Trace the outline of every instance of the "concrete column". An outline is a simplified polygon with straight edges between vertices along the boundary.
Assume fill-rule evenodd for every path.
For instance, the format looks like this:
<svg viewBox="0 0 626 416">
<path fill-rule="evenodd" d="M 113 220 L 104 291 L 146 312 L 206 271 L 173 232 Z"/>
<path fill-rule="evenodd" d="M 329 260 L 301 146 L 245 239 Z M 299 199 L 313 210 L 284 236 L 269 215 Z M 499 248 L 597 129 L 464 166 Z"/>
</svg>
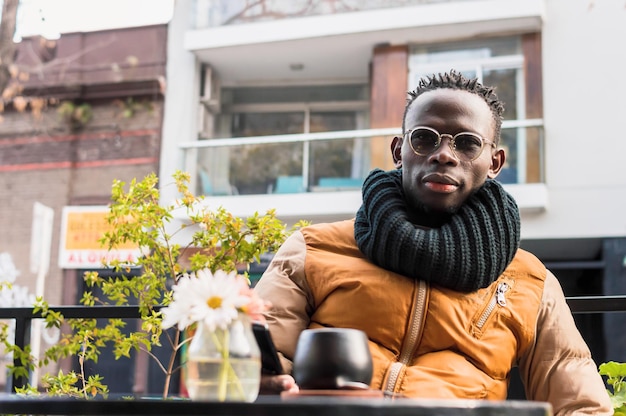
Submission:
<svg viewBox="0 0 626 416">
<path fill-rule="evenodd" d="M 159 173 L 160 185 L 171 182 L 174 171 L 178 169 L 189 171 L 192 175 L 192 181 L 195 181 L 195 168 L 192 173 L 185 164 L 183 151 L 178 148 L 178 143 L 197 140 L 198 136 L 197 120 L 199 97 L 199 67 L 195 55 L 184 48 L 184 39 L 186 31 L 190 28 L 194 2 L 190 0 L 176 0 L 173 16 L 168 27 L 166 82 L 166 89 Z M 161 188 L 161 203 L 168 204 L 177 197 L 175 187 L 170 187 Z"/>
</svg>

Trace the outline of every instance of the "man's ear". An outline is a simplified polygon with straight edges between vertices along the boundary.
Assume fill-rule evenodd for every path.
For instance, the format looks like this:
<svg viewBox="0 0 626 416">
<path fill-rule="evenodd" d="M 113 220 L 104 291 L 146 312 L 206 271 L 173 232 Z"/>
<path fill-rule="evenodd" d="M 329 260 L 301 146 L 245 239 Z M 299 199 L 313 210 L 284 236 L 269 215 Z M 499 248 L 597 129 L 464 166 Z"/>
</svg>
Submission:
<svg viewBox="0 0 626 416">
<path fill-rule="evenodd" d="M 402 165 L 401 154 L 402 142 L 403 142 L 401 137 L 395 136 L 397 137 L 394 137 L 391 143 L 391 151 L 395 167 L 399 169 Z"/>
<path fill-rule="evenodd" d="M 496 178 L 499 173 L 502 169 L 505 163 L 506 155 L 504 149 L 498 148 L 492 155 L 491 161 L 491 165 L 488 172 L 488 178 L 492 179 Z"/>
</svg>

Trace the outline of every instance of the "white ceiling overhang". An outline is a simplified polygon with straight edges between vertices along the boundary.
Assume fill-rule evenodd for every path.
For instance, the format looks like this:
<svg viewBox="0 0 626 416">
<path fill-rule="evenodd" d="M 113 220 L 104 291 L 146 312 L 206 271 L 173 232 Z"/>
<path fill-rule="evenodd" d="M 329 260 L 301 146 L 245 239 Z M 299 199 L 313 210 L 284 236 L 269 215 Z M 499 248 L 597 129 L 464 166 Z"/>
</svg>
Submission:
<svg viewBox="0 0 626 416">
<path fill-rule="evenodd" d="M 201 62 L 211 65 L 219 75 L 222 85 L 255 85 L 280 82 L 284 83 L 320 80 L 366 80 L 373 49 L 378 44 L 400 45 L 413 43 L 417 44 L 534 32 L 540 30 L 543 16 L 544 0 L 482 0 L 478 1 L 455 1 L 406 7 L 373 10 L 242 24 L 187 31 L 184 41 L 185 49 L 195 54 Z M 302 70 L 295 71 L 290 68 L 292 64 L 302 65 Z"/>
</svg>

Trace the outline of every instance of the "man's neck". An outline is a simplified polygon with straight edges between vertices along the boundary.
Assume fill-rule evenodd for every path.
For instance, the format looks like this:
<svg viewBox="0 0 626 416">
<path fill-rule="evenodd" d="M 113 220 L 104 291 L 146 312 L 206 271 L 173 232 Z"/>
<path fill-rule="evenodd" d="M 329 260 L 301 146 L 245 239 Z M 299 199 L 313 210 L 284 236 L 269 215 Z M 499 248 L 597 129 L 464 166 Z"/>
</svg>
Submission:
<svg viewBox="0 0 626 416">
<path fill-rule="evenodd" d="M 409 221 L 416 225 L 428 228 L 438 228 L 450 220 L 450 219 L 454 212 L 435 211 L 420 203 L 421 206 L 411 208 L 407 202 Z"/>
<path fill-rule="evenodd" d="M 430 212 L 423 210 L 413 210 L 409 212 L 409 219 L 413 224 L 424 227 L 429 228 L 439 228 L 451 218 L 452 214 L 448 213 L 436 212 Z"/>
</svg>

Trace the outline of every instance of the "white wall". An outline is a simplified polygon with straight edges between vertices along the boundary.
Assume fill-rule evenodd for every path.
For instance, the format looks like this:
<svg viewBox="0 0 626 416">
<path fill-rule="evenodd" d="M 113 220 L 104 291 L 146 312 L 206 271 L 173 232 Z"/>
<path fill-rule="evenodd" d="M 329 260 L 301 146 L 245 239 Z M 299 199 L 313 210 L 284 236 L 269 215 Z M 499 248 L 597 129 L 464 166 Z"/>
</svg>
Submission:
<svg viewBox="0 0 626 416">
<path fill-rule="evenodd" d="M 626 67 L 626 0 L 545 0 L 546 10 L 543 34 L 543 69 L 544 111 L 546 146 L 546 177 L 550 205 L 545 213 L 523 215 L 523 238 L 626 236 L 626 122 L 626 77 L 624 71 Z"/>
</svg>

